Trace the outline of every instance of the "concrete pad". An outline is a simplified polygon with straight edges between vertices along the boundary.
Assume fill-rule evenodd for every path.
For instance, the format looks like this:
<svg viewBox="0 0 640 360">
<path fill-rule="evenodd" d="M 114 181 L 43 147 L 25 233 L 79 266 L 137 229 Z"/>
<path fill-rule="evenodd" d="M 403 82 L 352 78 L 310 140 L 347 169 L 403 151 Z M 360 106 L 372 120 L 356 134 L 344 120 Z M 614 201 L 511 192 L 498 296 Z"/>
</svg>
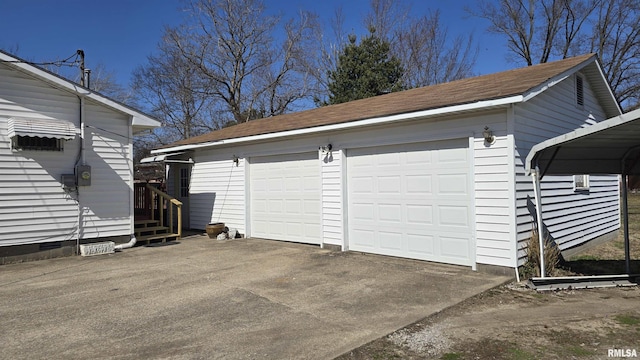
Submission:
<svg viewBox="0 0 640 360">
<path fill-rule="evenodd" d="M 2 357 L 14 359 L 51 358 L 77 359 L 96 358 L 120 358 L 223 359 L 257 358 L 278 359 L 290 358 L 325 359 L 334 357 L 506 281 L 506 277 L 474 272 L 468 268 L 366 254 L 334 252 L 314 246 L 256 239 L 212 240 L 205 236 L 192 236 L 174 244 L 133 248 L 112 255 L 64 258 L 0 266 L 0 336 L 3 340 Z"/>
</svg>

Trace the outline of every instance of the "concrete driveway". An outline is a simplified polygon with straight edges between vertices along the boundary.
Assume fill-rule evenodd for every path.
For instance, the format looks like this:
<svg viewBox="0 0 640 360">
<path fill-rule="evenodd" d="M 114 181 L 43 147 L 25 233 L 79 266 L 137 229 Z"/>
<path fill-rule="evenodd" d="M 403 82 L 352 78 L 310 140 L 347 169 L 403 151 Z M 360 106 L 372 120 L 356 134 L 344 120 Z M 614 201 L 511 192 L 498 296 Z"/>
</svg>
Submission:
<svg viewBox="0 0 640 360">
<path fill-rule="evenodd" d="M 0 357 L 9 359 L 77 359 L 100 358 L 136 359 L 149 358 L 178 359 L 250 358 L 283 359 L 291 358 L 320 359 L 332 358 L 503 282 L 507 278 L 473 272 L 467 268 L 365 254 L 333 252 L 312 246 L 256 239 L 240 239 L 221 242 L 197 235 L 166 246 L 135 247 L 116 254 L 88 258 L 74 257 L 0 266 L 0 336 L 2 343 Z"/>
</svg>

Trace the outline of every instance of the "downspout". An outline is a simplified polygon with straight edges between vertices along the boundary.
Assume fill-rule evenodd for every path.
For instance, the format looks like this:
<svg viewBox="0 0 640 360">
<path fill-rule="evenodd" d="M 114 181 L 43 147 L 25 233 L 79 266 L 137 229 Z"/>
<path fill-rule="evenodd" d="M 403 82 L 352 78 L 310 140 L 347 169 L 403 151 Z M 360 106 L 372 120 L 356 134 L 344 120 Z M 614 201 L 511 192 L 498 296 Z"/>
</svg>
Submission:
<svg viewBox="0 0 640 360">
<path fill-rule="evenodd" d="M 79 101 L 79 114 L 80 136 L 80 144 L 78 153 L 76 161 L 74 167 L 74 175 L 76 172 L 76 170 L 79 164 L 85 165 L 85 120 L 84 122 L 85 114 L 85 101 L 83 96 L 78 95 Z M 76 253 L 79 254 L 80 252 L 80 246 L 82 230 L 82 218 L 83 208 L 80 201 L 80 193 L 79 188 L 77 185 L 77 178 L 76 181 L 76 198 L 78 209 L 77 221 L 76 242 Z"/>
<path fill-rule="evenodd" d="M 115 250 L 120 250 L 127 249 L 132 247 L 136 244 L 137 240 L 135 236 L 135 234 L 131 234 L 131 238 L 129 242 L 116 245 L 114 247 Z"/>
<path fill-rule="evenodd" d="M 130 237 L 130 241 L 126 243 L 115 245 L 114 248 L 116 250 L 121 250 L 131 248 L 136 244 L 137 240 L 135 236 L 135 221 L 134 198 L 134 177 L 133 154 L 133 117 L 131 117 L 128 129 L 128 150 L 129 156 L 127 160 L 129 167 L 130 177 L 129 175 L 130 200 L 129 198 L 130 218 L 130 230 L 131 234 Z"/>
<path fill-rule="evenodd" d="M 535 171 L 532 172 L 532 179 L 534 187 L 534 198 L 536 206 L 536 212 L 538 233 L 540 261 L 540 273 L 542 278 L 545 278 L 544 250 L 544 235 L 542 215 L 542 208 L 540 182 L 540 175 L 539 168 L 536 164 Z"/>
</svg>

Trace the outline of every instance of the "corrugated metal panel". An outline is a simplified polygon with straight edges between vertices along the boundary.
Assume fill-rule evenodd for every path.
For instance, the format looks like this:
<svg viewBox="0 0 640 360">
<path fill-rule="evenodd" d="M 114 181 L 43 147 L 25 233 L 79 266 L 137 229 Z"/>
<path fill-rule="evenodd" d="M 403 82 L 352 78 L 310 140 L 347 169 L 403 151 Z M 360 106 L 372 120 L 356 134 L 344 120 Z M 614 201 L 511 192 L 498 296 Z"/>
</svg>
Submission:
<svg viewBox="0 0 640 360">
<path fill-rule="evenodd" d="M 71 140 L 75 138 L 75 128 L 74 124 L 68 121 L 53 119 L 18 118 L 10 118 L 8 121 L 8 137 L 21 136 L 38 137 Z"/>
</svg>

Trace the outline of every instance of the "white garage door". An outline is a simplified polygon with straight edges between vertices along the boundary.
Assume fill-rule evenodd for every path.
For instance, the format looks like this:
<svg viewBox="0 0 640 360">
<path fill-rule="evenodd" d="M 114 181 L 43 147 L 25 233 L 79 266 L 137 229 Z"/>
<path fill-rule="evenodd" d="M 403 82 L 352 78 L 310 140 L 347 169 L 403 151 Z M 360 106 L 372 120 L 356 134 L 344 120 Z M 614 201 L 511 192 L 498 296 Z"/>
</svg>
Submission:
<svg viewBox="0 0 640 360">
<path fill-rule="evenodd" d="M 467 139 L 423 143 L 348 150 L 347 168 L 348 178 L 349 248 L 358 251 L 463 265 L 472 265 L 472 210 Z"/>
<path fill-rule="evenodd" d="M 307 243 L 320 244 L 321 238 L 320 167 L 318 153 L 309 153 L 260 157 L 250 158 L 250 192 L 251 236 L 269 239 Z"/>
</svg>

